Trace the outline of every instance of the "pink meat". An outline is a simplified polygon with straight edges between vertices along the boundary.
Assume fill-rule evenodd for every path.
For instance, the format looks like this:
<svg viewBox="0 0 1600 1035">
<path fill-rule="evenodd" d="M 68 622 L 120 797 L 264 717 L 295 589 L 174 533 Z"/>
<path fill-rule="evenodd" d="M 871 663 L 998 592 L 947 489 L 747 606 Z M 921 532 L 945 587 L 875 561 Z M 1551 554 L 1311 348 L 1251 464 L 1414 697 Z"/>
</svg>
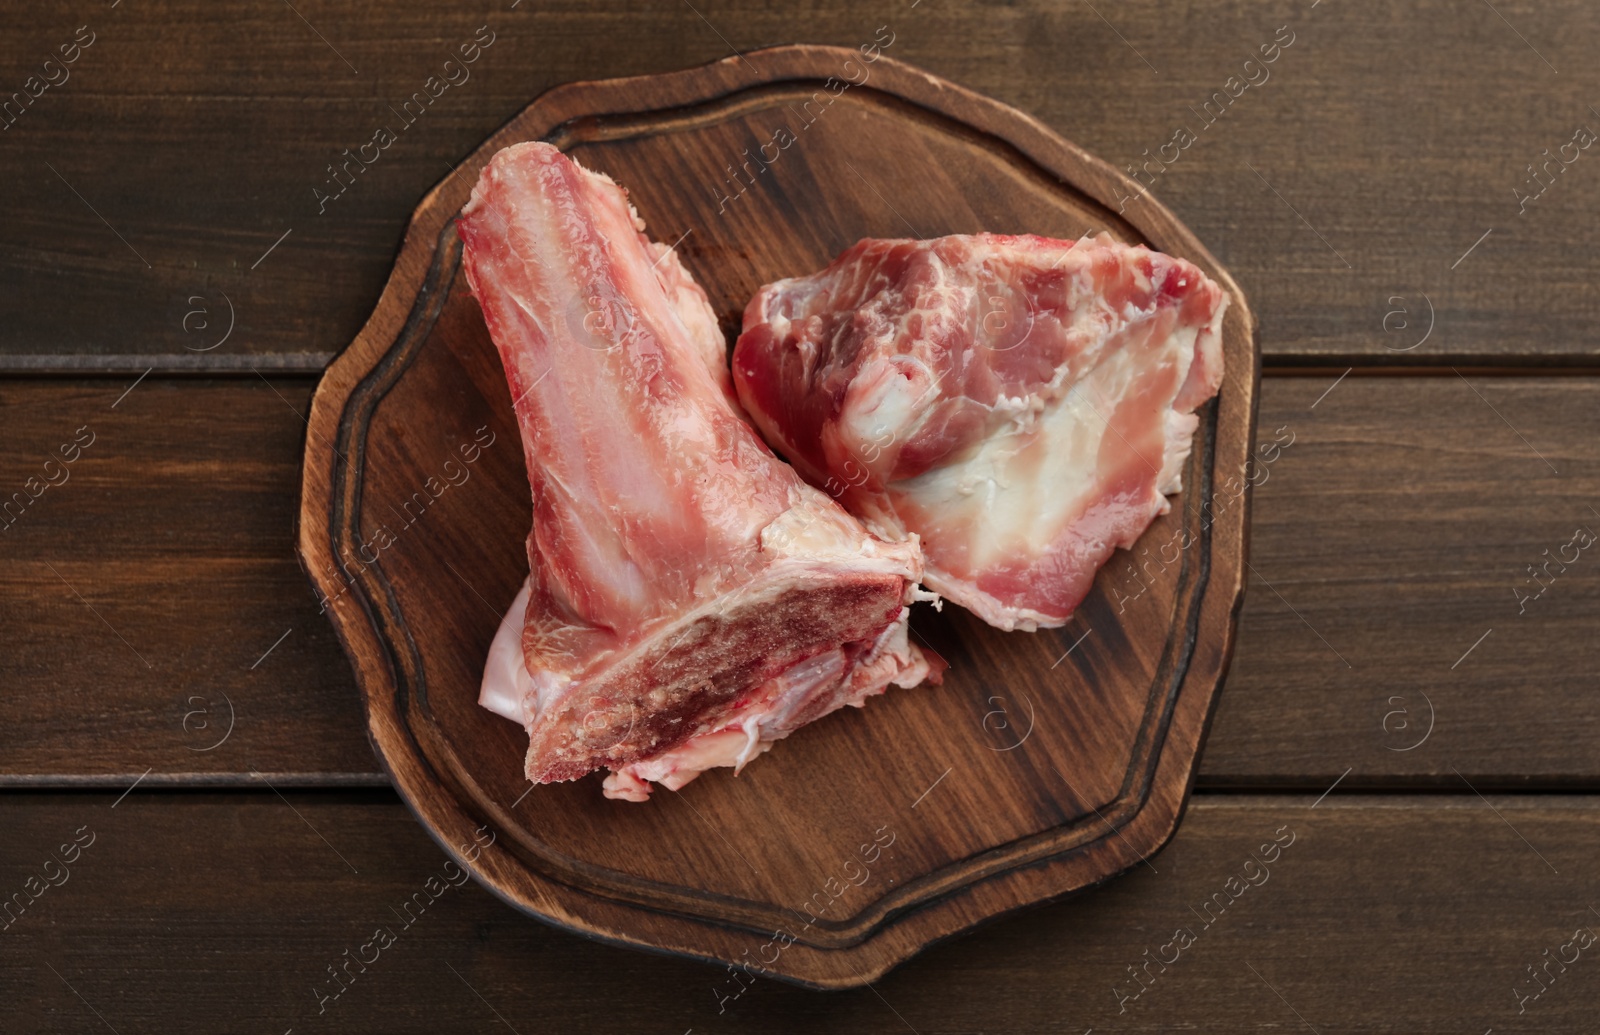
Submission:
<svg viewBox="0 0 1600 1035">
<path fill-rule="evenodd" d="M 1096 571 L 1116 547 L 1130 547 L 1154 518 L 1169 509 L 1198 419 L 1193 410 L 1217 392 L 1223 374 L 1220 329 L 1227 298 L 1194 264 L 1105 236 L 1075 242 L 980 233 L 929 240 L 862 240 L 820 273 L 766 285 L 748 305 L 734 358 L 734 382 L 744 407 L 773 446 L 879 535 L 898 542 L 920 538 L 925 554 L 925 585 L 1004 629 L 1062 626 L 1087 594 Z"/>
<path fill-rule="evenodd" d="M 929 673 L 928 661 L 906 639 L 907 606 L 922 571 L 916 540 L 883 543 L 771 453 L 738 411 L 725 364 L 725 344 L 705 296 L 671 250 L 650 241 L 621 188 L 539 142 L 507 147 L 486 168 L 460 221 L 465 270 L 503 363 L 522 436 L 533 501 L 528 583 L 503 624 L 486 667 L 481 703 L 524 722 L 530 737 L 526 775 L 535 782 L 570 780 L 607 767 L 606 795 L 643 801 L 653 780 L 677 788 L 711 765 L 740 765 L 802 724 L 896 684 L 913 686 Z"/>
</svg>

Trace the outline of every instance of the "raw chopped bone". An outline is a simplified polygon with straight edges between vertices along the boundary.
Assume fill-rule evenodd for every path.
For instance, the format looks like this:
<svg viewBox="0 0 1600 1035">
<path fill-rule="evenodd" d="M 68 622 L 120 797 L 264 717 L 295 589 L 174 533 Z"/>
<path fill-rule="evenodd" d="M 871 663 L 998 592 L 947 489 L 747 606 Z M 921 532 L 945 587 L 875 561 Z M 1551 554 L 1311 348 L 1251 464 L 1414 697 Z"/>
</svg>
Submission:
<svg viewBox="0 0 1600 1035">
<path fill-rule="evenodd" d="M 926 586 L 1001 628 L 1030 630 L 1064 624 L 1092 586 L 1094 574 L 1116 547 L 1130 547 L 1155 517 L 1169 510 L 1198 420 L 1193 410 L 1217 392 L 1223 374 L 1220 327 L 1228 296 L 1185 260 L 1101 237 L 1075 242 L 981 233 L 928 240 L 862 240 L 819 273 L 766 285 L 748 306 L 734 358 L 734 379 L 741 401 L 770 444 L 885 540 L 922 540 Z"/>
<path fill-rule="evenodd" d="M 890 684 L 914 685 L 930 674 L 930 664 L 906 638 L 906 617 L 922 567 L 916 539 L 883 542 L 772 454 L 738 410 L 725 363 L 725 345 L 706 297 L 671 250 L 649 240 L 621 188 L 541 142 L 508 147 L 491 159 L 460 219 L 464 269 L 501 357 L 522 436 L 533 501 L 528 582 L 501 626 L 486 668 L 479 702 L 526 725 L 530 738 L 525 774 L 535 782 L 567 781 L 607 767 L 606 796 L 643 801 L 653 780 L 676 789 L 712 765 L 741 765 L 792 731 L 846 704 L 858 705 Z"/>
</svg>

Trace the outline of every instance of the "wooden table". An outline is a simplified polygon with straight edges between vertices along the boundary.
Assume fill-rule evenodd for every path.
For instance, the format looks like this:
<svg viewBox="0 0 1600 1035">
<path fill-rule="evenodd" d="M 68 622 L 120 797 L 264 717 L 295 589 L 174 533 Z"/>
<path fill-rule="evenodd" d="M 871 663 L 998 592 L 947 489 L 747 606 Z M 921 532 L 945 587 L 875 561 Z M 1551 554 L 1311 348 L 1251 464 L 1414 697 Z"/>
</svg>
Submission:
<svg viewBox="0 0 1600 1035">
<path fill-rule="evenodd" d="M 0 897 L 0 1031 L 580 1031 L 1055 1032 L 1159 1030 L 1369 1032 L 1591 1031 L 1600 978 L 1595 850 L 1600 844 L 1595 636 L 1600 610 L 1600 433 L 1596 220 L 1600 206 L 1600 82 L 1592 67 L 1600 9 L 1585 3 L 1244 4 L 887 2 L 424 5 L 173 1 L 60 5 L 28 0 L 7 10 L 0 106 L 0 493 L 0 645 Z M 1185 823 L 1168 849 L 1125 879 L 934 948 L 869 989 L 824 995 L 762 980 L 720 1013 L 712 967 L 602 946 L 527 920 L 471 883 L 449 890 L 335 1000 L 313 991 L 445 863 L 377 771 L 346 662 L 291 552 L 307 401 L 320 371 L 370 312 L 414 203 L 487 134 L 545 88 L 569 80 L 670 70 L 785 41 L 855 44 L 891 30 L 894 56 L 1011 103 L 1146 180 L 1234 272 L 1259 314 L 1264 361 L 1260 437 L 1288 441 L 1255 498 L 1252 576 L 1235 656 Z M 327 170 L 485 26 L 494 41 L 394 147 L 330 202 Z M 1273 837 L 1294 839 L 1262 876 L 1245 862 Z M 1180 928 L 1194 936 L 1175 963 L 1150 963 Z M 1198 139 L 1168 164 L 1159 149 L 1183 128 Z"/>
</svg>

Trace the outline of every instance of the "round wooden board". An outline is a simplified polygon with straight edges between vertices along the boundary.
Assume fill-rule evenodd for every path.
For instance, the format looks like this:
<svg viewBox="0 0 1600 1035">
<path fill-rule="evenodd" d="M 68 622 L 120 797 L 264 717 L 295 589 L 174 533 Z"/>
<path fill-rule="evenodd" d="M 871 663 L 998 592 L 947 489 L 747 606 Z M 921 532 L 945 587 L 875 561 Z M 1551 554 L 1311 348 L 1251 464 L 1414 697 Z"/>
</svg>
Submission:
<svg viewBox="0 0 1600 1035">
<path fill-rule="evenodd" d="M 420 203 L 375 313 L 319 385 L 308 429 L 299 548 L 356 670 L 377 755 L 418 818 L 448 852 L 503 899 L 552 923 L 607 940 L 736 964 L 706 979 L 720 1001 L 764 973 L 823 988 L 868 982 L 926 946 L 990 918 L 1102 882 L 1156 852 L 1176 829 L 1231 646 L 1243 587 L 1258 361 L 1253 318 L 1235 283 L 1172 213 L 1139 194 L 1138 185 L 1021 113 L 887 58 L 831 47 L 790 45 L 674 74 L 565 85 L 542 96 L 483 145 Z M 1116 554 L 1067 628 L 1034 634 L 996 632 L 956 607 L 917 607 L 912 629 L 951 664 L 945 685 L 892 692 L 803 729 L 737 776 L 723 769 L 641 805 L 603 800 L 598 778 L 532 789 L 521 776 L 526 734 L 475 704 L 481 668 L 497 623 L 525 575 L 530 495 L 506 381 L 464 276 L 453 222 L 484 164 L 504 145 L 541 138 L 626 185 L 653 238 L 676 246 L 732 334 L 744 305 L 762 283 L 815 270 L 856 239 L 987 231 L 1070 237 L 1101 230 L 1193 260 L 1232 294 L 1224 331 L 1227 373 L 1220 398 L 1205 407 L 1181 493 L 1131 553 Z"/>
</svg>

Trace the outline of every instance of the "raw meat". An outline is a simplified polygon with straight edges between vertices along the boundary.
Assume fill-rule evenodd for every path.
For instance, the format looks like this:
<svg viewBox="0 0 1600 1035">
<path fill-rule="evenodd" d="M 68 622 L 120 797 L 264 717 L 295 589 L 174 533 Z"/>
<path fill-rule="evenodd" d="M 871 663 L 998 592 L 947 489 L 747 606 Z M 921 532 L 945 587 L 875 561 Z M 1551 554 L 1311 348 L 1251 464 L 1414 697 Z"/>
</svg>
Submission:
<svg viewBox="0 0 1600 1035">
<path fill-rule="evenodd" d="M 742 764 L 801 725 L 896 685 L 913 686 L 930 673 L 930 665 L 906 637 L 907 609 L 922 571 L 916 539 L 883 542 L 772 454 L 738 410 L 726 366 L 726 347 L 706 297 L 671 250 L 648 239 L 622 188 L 539 142 L 501 150 L 486 168 L 460 221 L 465 271 L 502 360 L 522 435 L 533 500 L 529 580 L 501 626 L 485 670 L 480 703 L 525 723 L 530 739 L 525 774 L 536 783 L 570 780 L 607 767 L 606 796 L 644 801 L 654 780 L 676 790 L 707 767 Z"/>
<path fill-rule="evenodd" d="M 1154 518 L 1169 509 L 1198 420 L 1193 411 L 1218 391 L 1223 373 L 1220 328 L 1227 296 L 1191 263 L 1103 236 L 1072 242 L 1028 236 L 976 235 L 924 240 L 863 240 L 818 274 L 769 284 L 749 303 L 733 360 L 739 398 L 770 444 L 880 536 L 895 541 L 922 538 L 926 586 L 1002 629 L 1062 626 L 1089 591 L 1096 571 L 1116 547 L 1130 547 Z"/>
</svg>

